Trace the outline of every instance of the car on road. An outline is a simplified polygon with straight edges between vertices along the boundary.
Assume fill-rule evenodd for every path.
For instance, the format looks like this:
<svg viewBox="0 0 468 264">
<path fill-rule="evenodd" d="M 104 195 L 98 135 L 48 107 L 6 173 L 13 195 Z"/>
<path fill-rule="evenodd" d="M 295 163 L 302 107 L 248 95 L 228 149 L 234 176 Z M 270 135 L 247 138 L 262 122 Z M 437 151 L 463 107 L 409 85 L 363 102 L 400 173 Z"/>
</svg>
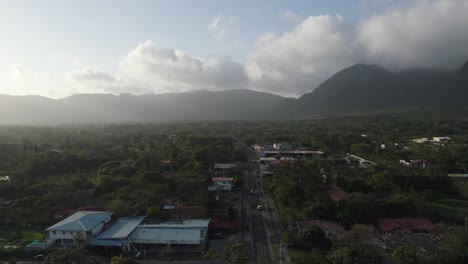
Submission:
<svg viewBox="0 0 468 264">
<path fill-rule="evenodd" d="M 256 209 L 260 211 L 260 210 L 264 210 L 263 209 L 262 205 L 257 205 L 257 208 Z"/>
<path fill-rule="evenodd" d="M 249 193 L 252 194 L 254 194 L 254 190 L 252 189 L 250 189 Z"/>
<path fill-rule="evenodd" d="M 258 191 L 256 189 L 254 192 L 255 195 L 258 195 Z"/>
</svg>

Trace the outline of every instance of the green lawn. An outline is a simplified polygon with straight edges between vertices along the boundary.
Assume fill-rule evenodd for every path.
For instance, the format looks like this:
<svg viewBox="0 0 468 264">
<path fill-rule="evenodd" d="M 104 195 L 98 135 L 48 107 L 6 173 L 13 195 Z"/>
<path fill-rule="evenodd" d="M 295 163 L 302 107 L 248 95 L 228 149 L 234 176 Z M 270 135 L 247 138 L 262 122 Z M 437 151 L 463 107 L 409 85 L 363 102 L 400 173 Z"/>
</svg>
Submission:
<svg viewBox="0 0 468 264">
<path fill-rule="evenodd" d="M 468 214 L 468 200 L 458 199 L 438 193 L 430 196 L 429 201 L 423 203 L 426 212 L 427 212 L 431 215 L 436 216 L 448 221 L 462 221 Z"/>
</svg>

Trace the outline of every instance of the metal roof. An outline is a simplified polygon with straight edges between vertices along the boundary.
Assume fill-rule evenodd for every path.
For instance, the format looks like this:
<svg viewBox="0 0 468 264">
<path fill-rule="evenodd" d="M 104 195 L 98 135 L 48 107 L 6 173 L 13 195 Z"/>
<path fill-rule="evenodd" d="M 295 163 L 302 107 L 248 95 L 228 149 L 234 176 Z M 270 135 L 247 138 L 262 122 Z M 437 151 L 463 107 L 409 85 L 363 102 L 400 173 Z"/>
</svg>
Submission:
<svg viewBox="0 0 468 264">
<path fill-rule="evenodd" d="M 113 214 L 112 212 L 85 211 L 79 211 L 50 227 L 45 230 L 48 231 L 52 231 L 56 230 L 63 231 L 89 231 L 91 230 Z"/>
<path fill-rule="evenodd" d="M 139 217 L 123 217 L 119 219 L 113 224 L 108 228 L 96 237 L 98 239 L 115 239 L 126 238 L 141 222 L 145 219 L 144 215 Z"/>
<path fill-rule="evenodd" d="M 178 219 L 176 220 L 169 220 L 164 222 L 154 223 L 148 223 L 140 225 L 130 234 L 129 238 L 132 242 L 137 243 L 167 244 L 199 244 L 206 236 L 210 219 Z"/>
<path fill-rule="evenodd" d="M 129 238 L 133 243 L 139 243 L 162 244 L 200 244 L 200 241 L 204 239 L 207 233 L 207 229 L 201 227 L 195 228 L 166 228 L 155 226 L 150 227 L 144 226 L 139 226 L 132 232 Z M 204 230 L 204 232 L 200 231 Z"/>
</svg>

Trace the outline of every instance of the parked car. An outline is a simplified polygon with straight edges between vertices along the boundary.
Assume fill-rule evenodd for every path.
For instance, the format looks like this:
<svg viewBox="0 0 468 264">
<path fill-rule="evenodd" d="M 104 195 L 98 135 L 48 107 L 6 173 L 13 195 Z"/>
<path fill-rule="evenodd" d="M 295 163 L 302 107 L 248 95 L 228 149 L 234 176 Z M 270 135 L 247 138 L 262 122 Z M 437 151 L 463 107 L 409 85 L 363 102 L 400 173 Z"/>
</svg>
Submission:
<svg viewBox="0 0 468 264">
<path fill-rule="evenodd" d="M 258 211 L 263 210 L 263 207 L 261 205 L 257 205 L 257 210 L 260 210 Z"/>
</svg>

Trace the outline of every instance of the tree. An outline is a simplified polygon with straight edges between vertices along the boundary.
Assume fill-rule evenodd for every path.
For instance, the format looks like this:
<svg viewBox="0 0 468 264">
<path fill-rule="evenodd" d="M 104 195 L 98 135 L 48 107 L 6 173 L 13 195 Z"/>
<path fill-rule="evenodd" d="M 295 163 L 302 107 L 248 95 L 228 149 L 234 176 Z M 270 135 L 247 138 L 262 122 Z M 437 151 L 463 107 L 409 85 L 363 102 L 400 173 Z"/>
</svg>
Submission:
<svg viewBox="0 0 468 264">
<path fill-rule="evenodd" d="M 229 245 L 224 248 L 224 252 L 221 255 L 222 258 L 226 263 L 231 264 L 243 264 L 248 263 L 249 260 L 251 256 L 251 253 L 247 243 L 243 242 L 239 242 L 241 243 L 233 243 Z"/>
<path fill-rule="evenodd" d="M 299 232 L 297 241 L 296 242 L 296 246 L 309 250 L 313 248 L 320 248 L 325 249 L 329 247 L 330 245 L 330 240 L 326 238 L 324 233 L 321 229 L 316 226 L 311 226 L 304 229 Z"/>
<path fill-rule="evenodd" d="M 346 225 L 351 225 L 355 223 L 372 223 L 376 218 L 378 214 L 378 210 L 372 200 L 371 196 L 361 193 L 351 193 L 348 198 L 344 203 L 341 208 L 338 214 L 340 221 Z"/>
<path fill-rule="evenodd" d="M 123 257 L 121 254 L 120 256 L 116 256 L 112 257 L 111 262 L 111 264 L 138 264 L 139 262 L 130 257 Z"/>
<path fill-rule="evenodd" d="M 397 264 L 418 264 L 422 262 L 417 254 L 417 251 L 416 246 L 410 243 L 405 243 L 397 248 L 393 251 L 392 256 L 397 260 Z"/>
<path fill-rule="evenodd" d="M 43 264 L 74 264 L 78 263 L 83 264 L 95 264 L 102 263 L 98 259 L 92 256 L 88 256 L 90 254 L 80 249 L 57 249 L 48 254 Z"/>
<path fill-rule="evenodd" d="M 383 256 L 379 249 L 374 246 L 368 245 L 361 245 L 357 244 L 359 245 L 354 245 L 346 247 L 342 247 L 336 248 L 329 253 L 328 259 L 331 264 L 378 264 L 383 263 Z"/>
</svg>

